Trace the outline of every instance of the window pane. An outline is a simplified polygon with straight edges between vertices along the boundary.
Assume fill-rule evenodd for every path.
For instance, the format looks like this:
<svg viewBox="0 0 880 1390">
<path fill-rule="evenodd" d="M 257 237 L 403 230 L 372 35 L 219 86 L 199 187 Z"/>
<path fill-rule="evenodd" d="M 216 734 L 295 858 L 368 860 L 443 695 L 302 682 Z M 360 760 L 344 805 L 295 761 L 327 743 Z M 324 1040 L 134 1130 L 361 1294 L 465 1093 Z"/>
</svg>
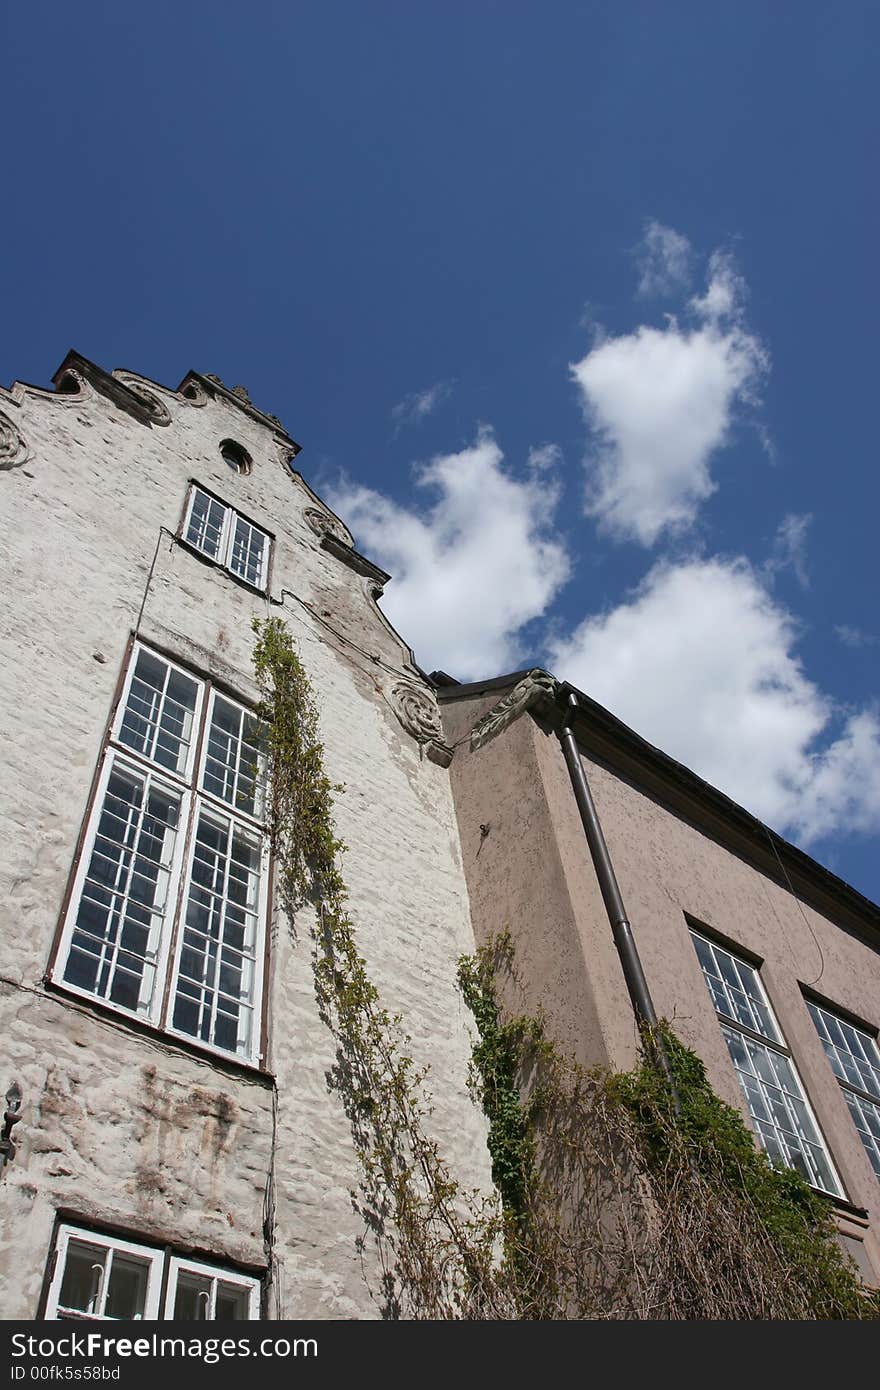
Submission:
<svg viewBox="0 0 880 1390">
<path fill-rule="evenodd" d="M 193 499 L 185 539 L 200 550 L 212 558 L 218 558 L 220 552 L 224 519 L 227 509 L 196 487 L 193 494 Z"/>
<path fill-rule="evenodd" d="M 833 1070 L 840 1081 L 852 1119 L 876 1175 L 880 1179 L 880 1106 L 863 1096 L 854 1094 L 849 1087 L 854 1087 L 880 1099 L 880 1050 L 872 1035 L 808 1000 L 808 1007 Z"/>
<path fill-rule="evenodd" d="M 880 1178 L 880 1107 L 848 1091 L 843 1091 L 854 1123 L 877 1178 Z"/>
<path fill-rule="evenodd" d="M 808 1000 L 809 1009 L 831 1065 L 839 1080 L 856 1087 L 880 1099 L 880 1051 L 875 1040 L 867 1033 Z"/>
<path fill-rule="evenodd" d="M 157 958 L 169 909 L 169 891 L 180 806 L 179 795 L 153 782 L 149 774 L 143 775 L 117 763 L 110 774 L 98 821 L 97 831 L 80 897 L 64 977 L 67 982 L 130 1009 L 149 1012 L 154 995 Z"/>
<path fill-rule="evenodd" d="M 215 1320 L 249 1320 L 249 1290 L 238 1286 L 219 1282 L 217 1286 Z"/>
<path fill-rule="evenodd" d="M 192 739 L 193 723 L 199 684 L 150 652 L 139 648 L 119 733 L 119 741 L 178 774 L 185 770 Z"/>
<path fill-rule="evenodd" d="M 195 1320 L 207 1320 L 210 1313 L 211 1279 L 193 1273 L 181 1271 L 178 1273 L 173 1316 L 177 1319 L 190 1321 Z"/>
<path fill-rule="evenodd" d="M 229 568 L 236 574 L 258 588 L 265 588 L 265 573 L 268 544 L 268 535 L 247 523 L 243 518 L 236 516 L 231 555 L 229 561 Z"/>
<path fill-rule="evenodd" d="M 766 999 L 756 969 L 743 960 L 737 958 L 720 946 L 692 932 L 692 937 L 704 975 L 718 1013 L 780 1044 L 782 1038 Z"/>
<path fill-rule="evenodd" d="M 111 1271 L 109 1277 L 104 1310 L 104 1315 L 109 1318 L 130 1320 L 143 1318 L 150 1265 L 148 1260 L 114 1251 Z"/>
<path fill-rule="evenodd" d="M 250 1055 L 252 1044 L 261 867 L 261 837 L 232 822 L 218 819 L 202 810 L 198 817 L 185 922 L 178 965 L 173 1026 L 180 1031 L 241 1055 Z"/>
<path fill-rule="evenodd" d="M 66 1310 L 89 1314 L 95 1313 L 101 1290 L 107 1254 L 106 1248 L 72 1240 L 68 1244 L 64 1272 L 58 1300 L 58 1311 Z"/>
<path fill-rule="evenodd" d="M 262 811 L 265 759 L 261 749 L 262 726 L 254 716 L 216 695 L 212 707 L 202 784 L 206 791 L 247 814 L 260 818 Z"/>
<path fill-rule="evenodd" d="M 790 1058 L 726 1026 L 721 1027 L 762 1145 L 774 1162 L 780 1161 L 798 1170 L 811 1184 L 837 1196 L 843 1193 L 807 1104 L 798 1076 Z"/>
</svg>

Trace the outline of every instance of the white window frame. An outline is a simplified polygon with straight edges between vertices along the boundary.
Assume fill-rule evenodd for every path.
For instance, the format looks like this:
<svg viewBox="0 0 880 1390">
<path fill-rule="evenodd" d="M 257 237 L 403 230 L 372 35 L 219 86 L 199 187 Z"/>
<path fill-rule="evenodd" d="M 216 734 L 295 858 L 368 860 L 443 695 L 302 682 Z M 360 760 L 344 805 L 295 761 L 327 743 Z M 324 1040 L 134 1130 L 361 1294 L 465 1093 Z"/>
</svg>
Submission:
<svg viewBox="0 0 880 1390">
<path fill-rule="evenodd" d="M 162 1251 L 115 1237 L 111 1237 L 83 1228 L 65 1224 L 59 1227 L 54 1252 L 55 1265 L 48 1293 L 45 1317 L 49 1320 L 59 1320 L 58 1304 L 66 1268 L 68 1248 L 71 1242 L 81 1242 L 107 1250 L 111 1261 L 115 1254 L 131 1256 L 148 1263 L 147 1287 L 143 1312 L 139 1317 L 144 1320 L 155 1320 L 158 1316 L 161 1293 L 161 1277 Z M 109 1285 L 105 1268 L 97 1293 L 98 1307 L 88 1310 L 65 1310 L 63 1320 L 112 1321 L 104 1312 Z"/>
<path fill-rule="evenodd" d="M 844 1095 L 852 1120 L 876 1177 L 880 1182 L 880 1050 L 875 1036 L 826 1005 L 807 998 L 806 1004 L 832 1069 Z M 857 1085 L 848 1073 L 841 1051 L 851 1058 L 862 1080 L 868 1083 L 864 1086 Z M 840 1028 L 847 1046 L 842 1050 L 832 1036 L 829 1021 Z M 850 1030 L 861 1050 L 861 1057 L 853 1052 L 843 1030 Z"/>
<path fill-rule="evenodd" d="M 216 1321 L 217 1284 L 234 1285 L 247 1294 L 248 1320 L 259 1320 L 259 1308 L 260 1288 L 258 1280 L 234 1271 L 179 1256 L 171 1255 L 169 1261 L 169 1276 L 164 1311 L 165 1319 L 173 1319 L 179 1277 L 181 1273 L 209 1279 L 212 1283 L 207 1320 Z"/>
<path fill-rule="evenodd" d="M 130 654 L 123 689 L 113 721 L 111 736 L 114 742 L 128 751 L 134 758 L 141 757 L 162 770 L 170 777 L 191 782 L 198 741 L 197 735 L 202 726 L 205 700 L 205 681 L 164 655 L 141 643 L 136 643 Z M 131 689 L 136 673 L 138 655 L 142 651 L 152 657 L 161 661 L 170 669 L 163 690 L 163 705 L 167 695 L 167 689 L 171 673 L 175 673 L 196 685 L 197 691 L 192 721 L 193 736 L 190 737 L 185 766 L 178 771 L 166 768 L 151 756 L 145 754 L 123 742 L 121 735 L 122 728 L 131 695 Z"/>
<path fill-rule="evenodd" d="M 59 1225 L 53 1252 L 54 1266 L 47 1296 L 45 1320 L 59 1320 L 59 1299 L 66 1269 L 68 1250 L 71 1242 L 80 1242 L 107 1250 L 110 1263 L 117 1253 L 141 1260 L 148 1265 L 147 1285 L 143 1311 L 135 1320 L 154 1320 L 173 1319 L 178 1276 L 182 1272 L 213 1280 L 207 1320 L 215 1320 L 217 1285 L 235 1286 L 246 1294 L 247 1320 L 260 1320 L 260 1298 L 261 1286 L 259 1278 L 222 1265 L 190 1259 L 167 1249 L 133 1242 L 117 1236 L 111 1236 L 66 1222 Z M 112 1321 L 104 1312 L 109 1284 L 106 1267 L 97 1291 L 98 1307 L 90 1310 L 61 1310 L 64 1320 L 89 1322 Z M 167 1271 L 167 1287 L 162 1303 L 162 1280 Z"/>
<path fill-rule="evenodd" d="M 733 964 L 744 998 L 741 1009 L 751 1021 L 745 1023 L 725 979 L 722 995 L 731 1008 L 724 1007 L 715 996 L 703 960 L 696 954 L 750 1114 L 757 1141 L 772 1160 L 761 1126 L 773 1132 L 785 1164 L 800 1172 L 812 1186 L 836 1198 L 845 1199 L 843 1187 L 797 1069 L 765 990 L 756 966 L 690 925 L 695 947 L 698 941 L 709 948 L 719 975 L 724 977 L 716 958 L 725 957 Z M 746 1073 L 736 1062 L 737 1045 L 744 1049 L 755 1071 Z M 775 1084 L 761 1076 L 753 1055 L 764 1056 L 767 1069 L 775 1079 Z M 757 1114 L 751 1091 L 755 1091 L 767 1114 Z M 789 1127 L 784 1127 L 774 1113 L 779 1106 L 785 1113 Z M 798 1107 L 803 1108 L 806 1124 L 798 1117 Z M 798 1154 L 806 1172 L 791 1157 Z M 787 1073 L 788 1090 L 779 1072 Z M 827 1177 L 822 1171 L 822 1161 L 827 1169 Z"/>
<path fill-rule="evenodd" d="M 198 483 L 193 482 L 190 487 L 184 519 L 180 535 L 185 542 L 214 563 L 225 569 L 242 582 L 261 592 L 267 590 L 272 536 L 230 505 L 223 502 Z M 221 507 L 224 513 L 216 554 L 188 537 L 194 507 L 199 494 L 215 505 Z M 264 540 L 258 581 L 253 581 L 234 567 L 233 560 L 237 523 L 240 521 Z"/>
<path fill-rule="evenodd" d="M 253 711 L 139 640 L 132 645 L 118 709 L 114 715 L 54 960 L 48 978 L 66 991 L 128 1017 L 145 1022 L 196 1047 L 250 1064 L 259 1064 L 264 1003 L 264 967 L 270 862 L 269 845 L 262 815 L 244 811 L 203 787 L 210 728 L 217 699 L 251 717 Z M 76 934 L 88 935 L 88 928 L 78 921 L 90 872 L 110 780 L 115 769 L 176 798 L 179 808 L 175 842 L 167 870 L 167 886 L 158 942 L 149 941 L 137 1007 L 132 1008 L 65 978 Z M 239 1035 L 235 1049 L 202 1039 L 173 1024 L 197 839 L 196 832 L 202 814 L 259 842 L 254 901 L 245 911 L 253 916 L 254 945 L 246 952 L 225 944 L 234 955 L 247 955 L 252 967 L 252 986 L 247 996 L 240 996 L 239 1026 L 250 1016 L 250 1037 Z M 192 738 L 184 769 L 178 775 L 119 741 L 137 659 L 142 650 L 198 685 Z M 124 913 L 109 953 L 115 957 L 120 948 Z M 232 899 L 219 894 L 225 924 Z M 261 814 L 265 807 L 265 784 L 254 807 Z M 121 848 L 120 859 L 130 866 L 134 855 Z M 215 995 L 219 996 L 220 963 L 217 959 Z M 153 988 L 148 988 L 147 970 L 153 970 Z M 258 768 L 258 780 L 265 780 L 265 764 Z"/>
</svg>

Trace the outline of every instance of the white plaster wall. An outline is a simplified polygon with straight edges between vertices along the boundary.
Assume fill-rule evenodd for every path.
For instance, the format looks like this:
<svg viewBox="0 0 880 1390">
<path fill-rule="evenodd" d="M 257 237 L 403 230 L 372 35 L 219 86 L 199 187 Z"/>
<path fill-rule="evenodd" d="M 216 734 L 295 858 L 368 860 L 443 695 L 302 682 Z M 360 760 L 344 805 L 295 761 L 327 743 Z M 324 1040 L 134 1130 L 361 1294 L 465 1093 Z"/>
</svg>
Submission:
<svg viewBox="0 0 880 1390">
<path fill-rule="evenodd" d="M 58 917 L 127 642 L 140 617 L 140 635 L 253 698 L 251 617 L 280 614 L 288 622 L 318 696 L 329 776 L 347 787 L 338 800 L 338 830 L 349 847 L 344 866 L 363 951 L 384 999 L 405 1017 L 416 1059 L 431 1063 L 436 1131 L 465 1185 L 490 1184 L 484 1123 L 466 1092 L 469 1023 L 454 986 L 456 959 L 473 945 L 448 772 L 424 758 L 389 706 L 389 692 L 400 677 L 424 686 L 407 649 L 381 617 L 364 578 L 324 549 L 302 515 L 316 500 L 286 465 L 274 432 L 221 397 L 199 406 L 145 382 L 172 414 L 170 426 L 145 426 L 87 385 L 77 397 L 18 388 L 0 395 L 0 409 L 26 440 L 31 457 L 0 475 L 0 542 L 4 579 L 0 621 L 0 706 L 3 712 L 3 796 L 0 808 L 0 1094 L 14 1077 L 24 1090 L 25 1117 L 17 1129 L 18 1154 L 0 1182 L 0 1317 L 35 1317 L 56 1212 L 63 1211 L 257 1268 L 266 1262 L 262 1205 L 274 1171 L 279 1277 L 271 1293 L 270 1316 L 347 1318 L 377 1315 L 363 1279 L 349 1194 L 358 1179 L 346 1119 L 324 1082 L 333 1044 L 315 1009 L 308 916 L 293 926 L 273 913 L 269 990 L 269 1071 L 278 1085 L 275 1123 L 271 1081 L 137 1031 L 43 987 Z M 270 531 L 275 537 L 270 603 L 174 542 L 192 478 Z M 227 436 L 244 444 L 255 460 L 250 476 L 237 475 L 221 460 L 217 444 Z"/>
</svg>

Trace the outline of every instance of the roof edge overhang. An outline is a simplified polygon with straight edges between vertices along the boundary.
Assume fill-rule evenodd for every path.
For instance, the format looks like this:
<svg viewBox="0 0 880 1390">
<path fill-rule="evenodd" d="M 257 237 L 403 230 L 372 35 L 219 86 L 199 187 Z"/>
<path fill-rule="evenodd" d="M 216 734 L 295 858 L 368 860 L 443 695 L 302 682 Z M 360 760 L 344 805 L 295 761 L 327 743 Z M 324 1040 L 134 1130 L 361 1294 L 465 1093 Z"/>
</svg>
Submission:
<svg viewBox="0 0 880 1390">
<path fill-rule="evenodd" d="M 556 699 L 543 702 L 533 712 L 539 724 L 555 732 L 561 727 L 573 694 L 578 705 L 571 724 L 581 748 L 652 795 L 776 881 L 789 888 L 823 914 L 863 938 L 875 950 L 880 942 L 880 907 L 691 770 L 643 738 L 597 702 L 569 682 L 555 681 Z M 533 666 L 502 676 L 469 683 L 453 683 L 444 672 L 432 672 L 436 696 L 441 704 L 497 693 L 499 698 L 540 668 Z"/>
</svg>

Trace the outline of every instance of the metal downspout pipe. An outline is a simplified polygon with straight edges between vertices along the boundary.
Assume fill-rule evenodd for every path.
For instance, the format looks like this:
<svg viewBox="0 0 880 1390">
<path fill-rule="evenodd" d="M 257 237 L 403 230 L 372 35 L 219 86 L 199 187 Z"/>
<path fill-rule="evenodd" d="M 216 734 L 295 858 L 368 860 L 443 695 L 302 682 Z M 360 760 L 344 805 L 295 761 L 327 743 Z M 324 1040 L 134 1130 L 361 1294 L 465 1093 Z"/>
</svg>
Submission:
<svg viewBox="0 0 880 1390">
<path fill-rule="evenodd" d="M 578 703 L 578 696 L 568 687 L 565 716 L 558 734 L 594 866 L 638 1026 L 646 1046 L 660 1065 L 670 1086 L 675 1108 L 679 1112 L 679 1099 L 666 1046 L 657 1029 L 657 1018 L 630 924 L 628 920 L 617 880 L 571 725 Z"/>
</svg>

